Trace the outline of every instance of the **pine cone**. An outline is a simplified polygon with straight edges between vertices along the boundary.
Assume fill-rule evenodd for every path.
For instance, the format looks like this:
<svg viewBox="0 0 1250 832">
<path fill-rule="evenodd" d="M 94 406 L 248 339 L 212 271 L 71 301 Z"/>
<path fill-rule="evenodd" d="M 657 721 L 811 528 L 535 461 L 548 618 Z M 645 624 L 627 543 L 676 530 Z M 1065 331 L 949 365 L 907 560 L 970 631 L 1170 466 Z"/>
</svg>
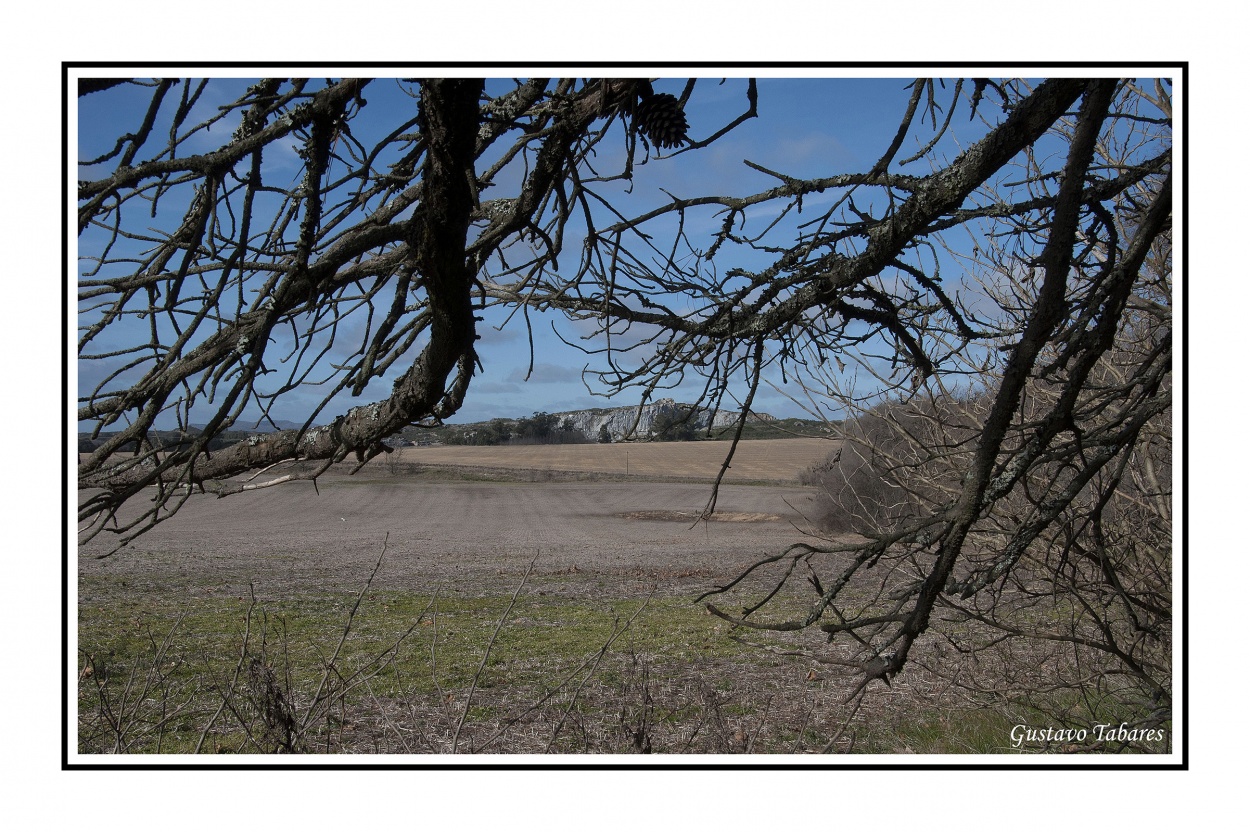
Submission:
<svg viewBox="0 0 1250 832">
<path fill-rule="evenodd" d="M 635 114 L 635 126 L 653 145 L 659 148 L 678 147 L 687 141 L 686 133 L 688 126 L 683 109 L 675 96 L 665 93 L 644 97 L 638 105 Z"/>
</svg>

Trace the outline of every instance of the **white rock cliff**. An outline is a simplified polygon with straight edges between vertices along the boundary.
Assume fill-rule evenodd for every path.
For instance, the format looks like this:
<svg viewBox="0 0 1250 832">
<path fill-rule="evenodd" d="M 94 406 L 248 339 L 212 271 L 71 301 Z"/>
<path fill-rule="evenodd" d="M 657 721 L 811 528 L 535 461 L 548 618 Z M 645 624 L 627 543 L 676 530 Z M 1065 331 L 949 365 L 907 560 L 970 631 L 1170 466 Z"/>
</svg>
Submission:
<svg viewBox="0 0 1250 832">
<path fill-rule="evenodd" d="M 691 410 L 691 406 L 680 404 L 670 398 L 662 398 L 642 406 L 640 414 L 638 407 L 628 407 L 573 411 L 556 414 L 562 423 L 567 418 L 592 441 L 598 438 L 601 427 L 606 425 L 613 441 L 617 441 L 627 436 L 632 429 L 631 438 L 647 439 L 653 431 L 656 420 L 663 415 L 676 419 L 686 416 Z M 735 410 L 721 410 L 714 413 L 705 409 L 698 409 L 690 417 L 689 424 L 696 429 L 706 429 L 710 423 L 713 428 L 731 426 L 738 418 L 740 412 Z M 751 419 L 757 421 L 773 421 L 774 417 L 764 414 L 752 414 Z"/>
</svg>

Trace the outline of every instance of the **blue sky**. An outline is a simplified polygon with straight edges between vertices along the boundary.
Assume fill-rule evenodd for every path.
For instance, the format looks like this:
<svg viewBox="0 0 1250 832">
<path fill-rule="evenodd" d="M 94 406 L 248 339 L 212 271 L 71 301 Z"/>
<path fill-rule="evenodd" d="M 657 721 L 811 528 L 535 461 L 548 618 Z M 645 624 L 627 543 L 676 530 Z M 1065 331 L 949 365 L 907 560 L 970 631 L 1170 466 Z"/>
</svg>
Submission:
<svg viewBox="0 0 1250 832">
<path fill-rule="evenodd" d="M 896 128 L 909 94 L 901 80 L 855 82 L 765 79 L 760 82 L 759 118 L 748 121 L 707 149 L 670 160 L 661 160 L 638 169 L 630 202 L 632 216 L 667 200 L 660 188 L 678 197 L 706 194 L 740 195 L 773 188 L 778 181 L 742 164 L 746 158 L 769 169 L 802 178 L 865 170 L 874 163 Z M 586 328 L 553 316 L 531 315 L 534 344 L 534 372 L 524 381 L 530 360 L 527 334 L 516 318 L 502 332 L 486 326 L 482 331 L 483 370 L 458 418 L 468 421 L 542 410 L 553 412 L 590 407 L 637 404 L 637 397 L 608 400 L 590 393 L 582 379 L 583 367 L 598 368 L 603 364 L 564 343 L 556 332 L 575 343 Z M 744 106 L 745 81 L 730 81 L 720 88 L 711 80 L 712 95 L 700 100 L 697 88 L 690 114 L 692 136 L 701 137 L 731 120 Z M 769 390 L 761 389 L 755 409 L 779 416 L 803 415 L 796 405 Z M 702 386 L 693 381 L 667 393 L 678 400 L 694 400 Z M 569 244 L 565 258 L 573 262 L 580 246 Z M 677 84 L 657 84 L 657 89 L 680 90 Z M 735 264 L 744 267 L 763 264 L 759 258 L 754 264 L 742 260 Z"/>
<path fill-rule="evenodd" d="M 680 197 L 708 194 L 745 195 L 775 187 L 777 180 L 744 164 L 745 160 L 787 175 L 804 178 L 867 171 L 888 147 L 907 105 L 909 79 L 763 79 L 759 81 L 759 117 L 743 124 L 706 149 L 637 166 L 631 192 L 614 186 L 622 213 L 631 217 L 668 200 L 665 192 Z M 564 342 L 579 342 L 587 327 L 552 315 L 530 312 L 528 333 L 520 314 L 505 323 L 501 315 L 489 314 L 480 329 L 479 349 L 482 367 L 455 422 L 586 408 L 638 404 L 637 391 L 606 400 L 583 382 L 583 368 L 602 369 L 603 363 Z M 110 150 L 117 135 L 134 128 L 149 98 L 145 89 L 117 95 L 112 92 L 87 96 L 79 102 L 78 159 L 88 159 Z M 702 138 L 732 120 L 745 106 L 745 79 L 701 80 L 688 107 L 691 137 Z M 415 107 L 405 85 L 393 79 L 375 79 L 366 89 L 366 117 L 353 123 L 353 131 L 368 146 L 369 130 L 388 131 Z M 401 367 L 375 382 L 357 399 L 343 392 L 327 406 L 318 422 L 385 396 Z M 272 412 L 275 418 L 301 422 L 326 393 L 322 387 L 290 392 Z M 210 83 L 188 124 L 232 100 L 251 82 L 245 78 Z M 267 156 L 265 178 L 278 186 L 295 182 L 302 173 L 293 140 L 284 152 Z M 937 148 L 948 159 L 984 133 L 980 122 L 969 122 L 966 109 L 955 120 L 952 135 Z M 754 409 L 781 417 L 803 415 L 802 408 L 768 386 L 758 392 Z M 238 124 L 235 118 L 185 142 L 186 154 L 219 147 Z M 695 239 L 720 225 L 710 211 L 692 218 L 686 229 Z M 765 259 L 746 250 L 719 262 L 718 268 L 761 266 Z M 102 362 L 80 362 L 80 394 L 101 378 Z M 97 351 L 113 349 L 142 333 L 119 328 L 94 346 Z M 180 222 L 182 212 L 171 207 L 139 222 L 169 228 Z M 80 236 L 80 257 L 98 249 L 105 235 L 97 228 Z M 574 269 L 582 241 L 569 237 L 559 266 Z M 696 380 L 664 393 L 680 400 L 694 400 L 702 386 Z M 897 158 L 909 156 L 930 130 L 914 128 Z M 604 142 L 600 160 L 604 170 L 613 170 L 612 151 L 623 152 L 623 143 Z M 805 200 L 805 220 L 834 198 L 826 193 Z M 655 84 L 657 91 L 681 92 L 682 81 L 664 80 Z M 507 196 L 508 175 L 482 197 Z M 347 322 L 344 333 L 364 332 L 363 316 Z M 749 212 L 753 222 L 766 222 L 772 208 Z M 923 160 L 902 171 L 922 175 L 930 171 Z M 79 179 L 101 174 L 101 169 L 79 168 Z M 794 227 L 789 218 L 776 232 L 783 235 Z M 332 350 L 329 358 L 345 356 Z"/>
</svg>

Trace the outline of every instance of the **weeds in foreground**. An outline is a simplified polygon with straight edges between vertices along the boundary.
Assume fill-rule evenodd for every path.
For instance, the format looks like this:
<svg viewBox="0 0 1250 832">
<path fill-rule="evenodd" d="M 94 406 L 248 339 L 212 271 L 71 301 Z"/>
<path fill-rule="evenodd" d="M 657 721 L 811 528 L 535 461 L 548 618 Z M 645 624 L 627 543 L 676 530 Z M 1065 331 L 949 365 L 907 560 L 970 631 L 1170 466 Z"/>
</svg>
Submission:
<svg viewBox="0 0 1250 832">
<path fill-rule="evenodd" d="M 799 656 L 766 652 L 733 637 L 724 624 L 681 599 L 652 596 L 607 608 L 528 591 L 529 571 L 509 597 L 470 598 L 451 593 L 417 597 L 373 590 L 386 547 L 362 588 L 350 598 L 263 600 L 256 597 L 171 602 L 164 610 L 144 603 L 80 609 L 79 753 L 215 753 L 590 754 L 1002 753 L 1020 751 L 1009 744 L 1011 726 L 1028 708 L 985 708 L 989 700 L 958 699 L 925 670 L 847 705 L 852 683 Z"/>
</svg>

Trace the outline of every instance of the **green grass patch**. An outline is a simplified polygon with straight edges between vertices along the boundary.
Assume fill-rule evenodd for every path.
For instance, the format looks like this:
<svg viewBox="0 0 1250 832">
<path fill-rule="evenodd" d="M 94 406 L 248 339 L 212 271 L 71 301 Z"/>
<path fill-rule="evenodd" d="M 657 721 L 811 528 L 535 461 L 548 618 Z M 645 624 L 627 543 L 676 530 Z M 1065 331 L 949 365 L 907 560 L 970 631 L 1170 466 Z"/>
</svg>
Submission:
<svg viewBox="0 0 1250 832">
<path fill-rule="evenodd" d="M 265 750 L 267 739 L 237 729 L 251 721 L 251 733 L 266 733 L 266 710 L 285 705 L 296 719 L 327 691 L 347 702 L 364 696 L 400 698 L 514 687 L 543 691 L 585 666 L 611 641 L 610 654 L 633 654 L 677 662 L 735 655 L 746 649 L 724 637 L 726 627 L 684 598 L 661 597 L 601 603 L 537 593 L 519 596 L 509 611 L 510 595 L 472 597 L 453 592 L 439 596 L 389 592 L 367 593 L 352 615 L 356 594 L 301 595 L 290 598 L 221 597 L 158 591 L 121 597 L 106 578 L 81 584 L 84 601 L 79 610 L 81 751 L 182 752 L 196 750 Z M 211 740 L 201 741 L 202 728 L 229 698 L 210 731 Z M 467 718 L 482 719 L 490 711 L 474 705 Z M 273 680 L 270 685 L 257 681 L 257 673 Z"/>
</svg>

